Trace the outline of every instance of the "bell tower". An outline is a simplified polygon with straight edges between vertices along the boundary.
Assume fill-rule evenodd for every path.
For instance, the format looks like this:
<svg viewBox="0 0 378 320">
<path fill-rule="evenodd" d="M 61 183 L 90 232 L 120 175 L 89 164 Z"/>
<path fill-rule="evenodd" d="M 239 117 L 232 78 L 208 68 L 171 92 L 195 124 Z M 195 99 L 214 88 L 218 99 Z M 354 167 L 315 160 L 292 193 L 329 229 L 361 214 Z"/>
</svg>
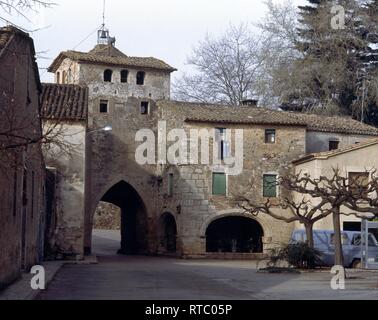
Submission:
<svg viewBox="0 0 378 320">
<path fill-rule="evenodd" d="M 102 25 L 101 29 L 98 30 L 98 35 L 97 44 L 100 45 L 110 45 L 114 46 L 116 41 L 116 38 L 114 37 L 110 37 L 110 35 L 109 30 L 104 26 L 106 25 Z"/>
</svg>

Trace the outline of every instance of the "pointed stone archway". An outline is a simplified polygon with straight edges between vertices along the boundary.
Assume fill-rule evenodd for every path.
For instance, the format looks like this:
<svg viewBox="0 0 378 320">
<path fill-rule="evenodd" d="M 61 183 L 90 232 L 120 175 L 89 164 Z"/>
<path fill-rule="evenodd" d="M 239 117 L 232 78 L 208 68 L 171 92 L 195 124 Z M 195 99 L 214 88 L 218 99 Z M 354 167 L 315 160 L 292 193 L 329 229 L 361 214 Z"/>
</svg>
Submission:
<svg viewBox="0 0 378 320">
<path fill-rule="evenodd" d="M 146 254 L 148 251 L 148 237 L 147 214 L 146 207 L 142 199 L 136 190 L 128 183 L 122 180 L 110 188 L 103 196 L 100 201 L 110 203 L 120 208 L 121 212 L 121 239 L 120 248 L 118 251 L 119 254 L 133 255 L 142 254 Z"/>
</svg>

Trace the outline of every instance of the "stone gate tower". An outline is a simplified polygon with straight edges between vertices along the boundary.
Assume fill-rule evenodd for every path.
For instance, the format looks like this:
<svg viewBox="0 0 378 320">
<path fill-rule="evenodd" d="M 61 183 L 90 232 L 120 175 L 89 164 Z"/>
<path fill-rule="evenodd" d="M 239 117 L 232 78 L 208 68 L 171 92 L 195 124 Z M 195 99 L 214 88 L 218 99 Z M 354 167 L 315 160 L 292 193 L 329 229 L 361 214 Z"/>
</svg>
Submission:
<svg viewBox="0 0 378 320">
<path fill-rule="evenodd" d="M 156 193 L 156 166 L 146 166 L 142 168 L 135 163 L 135 133 L 142 128 L 154 129 L 157 125 L 157 113 L 155 101 L 170 98 L 170 76 L 176 69 L 158 59 L 151 57 L 132 57 L 125 54 L 115 47 L 115 38 L 110 37 L 108 30 L 104 27 L 98 31 L 97 45 L 90 52 L 66 51 L 59 54 L 48 71 L 55 73 L 55 82 L 63 86 L 82 85 L 88 87 L 88 114 L 85 150 L 84 208 L 82 226 L 75 227 L 85 229 L 83 242 L 86 254 L 91 251 L 91 237 L 93 218 L 96 207 L 100 201 L 111 202 L 122 209 L 122 250 L 126 253 L 156 253 L 156 248 L 154 218 L 156 214 L 155 209 L 160 197 Z M 102 129 L 106 127 L 108 132 Z"/>
</svg>

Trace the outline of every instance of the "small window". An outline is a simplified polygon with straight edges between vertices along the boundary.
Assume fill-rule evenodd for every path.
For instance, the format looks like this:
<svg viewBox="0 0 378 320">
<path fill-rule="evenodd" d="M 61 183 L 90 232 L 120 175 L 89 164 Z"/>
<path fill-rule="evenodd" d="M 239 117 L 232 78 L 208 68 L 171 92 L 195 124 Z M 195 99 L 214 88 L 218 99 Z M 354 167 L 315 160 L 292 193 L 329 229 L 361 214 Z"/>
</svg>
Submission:
<svg viewBox="0 0 378 320">
<path fill-rule="evenodd" d="M 128 70 L 122 70 L 121 73 L 121 83 L 127 83 L 128 81 L 128 77 L 129 73 Z"/>
<path fill-rule="evenodd" d="M 265 132 L 265 143 L 268 144 L 275 144 L 276 142 L 276 130 L 274 129 L 266 129 Z"/>
<path fill-rule="evenodd" d="M 227 182 L 226 175 L 223 173 L 213 173 L 213 195 L 220 195 L 225 196 L 227 192 Z"/>
<path fill-rule="evenodd" d="M 146 115 L 149 114 L 149 102 L 144 102 L 146 101 L 142 102 L 141 103 L 141 113 L 142 115 Z"/>
<path fill-rule="evenodd" d="M 66 84 L 67 80 L 67 75 L 66 71 L 63 71 L 62 76 L 62 84 Z"/>
<path fill-rule="evenodd" d="M 349 172 L 348 176 L 349 184 L 349 190 L 353 192 L 354 193 L 366 192 L 369 184 L 369 178 L 370 176 L 368 172 L 359 173 L 357 172 Z"/>
<path fill-rule="evenodd" d="M 137 71 L 136 81 L 137 85 L 144 85 L 145 81 L 145 72 L 141 71 L 139 71 L 138 73 Z"/>
<path fill-rule="evenodd" d="M 56 83 L 59 84 L 60 82 L 60 72 L 57 72 L 56 77 Z"/>
<path fill-rule="evenodd" d="M 230 157 L 230 146 L 226 138 L 226 129 L 224 128 L 217 128 L 216 131 L 216 140 L 218 144 L 218 159 L 222 161 L 226 158 L 229 157 Z"/>
<path fill-rule="evenodd" d="M 263 196 L 267 198 L 273 198 L 277 197 L 277 175 L 264 175 L 263 178 Z"/>
<path fill-rule="evenodd" d="M 104 81 L 107 82 L 112 82 L 112 74 L 113 74 L 112 70 L 108 69 L 104 71 Z"/>
<path fill-rule="evenodd" d="M 100 113 L 108 113 L 108 101 L 106 100 L 101 100 L 100 103 Z"/>
<path fill-rule="evenodd" d="M 337 150 L 339 149 L 339 145 L 341 143 L 337 140 L 330 140 L 329 143 L 329 151 Z"/>
<path fill-rule="evenodd" d="M 173 196 L 174 186 L 174 176 L 171 172 L 171 174 L 169 174 L 168 179 L 168 196 Z"/>
</svg>

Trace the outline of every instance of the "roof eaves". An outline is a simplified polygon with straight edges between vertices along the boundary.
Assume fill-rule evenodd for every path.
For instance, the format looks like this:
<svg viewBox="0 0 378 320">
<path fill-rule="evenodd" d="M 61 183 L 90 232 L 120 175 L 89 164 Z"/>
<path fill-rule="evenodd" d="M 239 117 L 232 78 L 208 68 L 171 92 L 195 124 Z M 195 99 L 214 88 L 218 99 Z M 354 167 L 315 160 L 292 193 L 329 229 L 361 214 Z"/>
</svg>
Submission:
<svg viewBox="0 0 378 320">
<path fill-rule="evenodd" d="M 368 147 L 373 145 L 378 144 L 378 139 L 373 139 L 365 142 L 350 146 L 344 148 L 326 152 L 314 153 L 305 156 L 292 162 L 294 165 L 300 164 L 314 160 L 326 160 L 330 158 L 338 155 L 347 153 L 351 152 Z"/>
</svg>

